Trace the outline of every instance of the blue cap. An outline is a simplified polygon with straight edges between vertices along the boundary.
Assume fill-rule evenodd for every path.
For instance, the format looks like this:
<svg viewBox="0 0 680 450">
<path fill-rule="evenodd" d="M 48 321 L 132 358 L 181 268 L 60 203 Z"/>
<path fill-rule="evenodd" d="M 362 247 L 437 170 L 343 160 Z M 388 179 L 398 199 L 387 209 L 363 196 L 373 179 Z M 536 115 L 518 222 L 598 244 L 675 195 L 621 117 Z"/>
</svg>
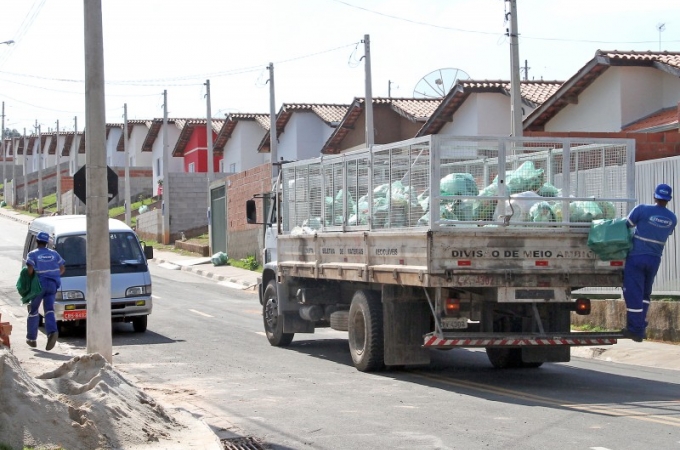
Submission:
<svg viewBox="0 0 680 450">
<path fill-rule="evenodd" d="M 670 201 L 672 197 L 672 189 L 669 185 L 665 184 L 660 184 L 655 188 L 654 198 L 666 201 Z"/>
<path fill-rule="evenodd" d="M 45 232 L 39 232 L 36 237 L 36 240 L 39 242 L 45 242 L 45 243 L 49 242 L 49 234 Z"/>
</svg>

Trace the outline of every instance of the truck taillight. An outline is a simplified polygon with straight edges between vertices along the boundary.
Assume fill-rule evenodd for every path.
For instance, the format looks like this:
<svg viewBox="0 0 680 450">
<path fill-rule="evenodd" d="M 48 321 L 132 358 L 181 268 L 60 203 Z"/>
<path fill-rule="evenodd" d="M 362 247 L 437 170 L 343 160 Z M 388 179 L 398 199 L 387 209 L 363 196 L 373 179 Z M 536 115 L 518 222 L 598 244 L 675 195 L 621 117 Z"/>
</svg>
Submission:
<svg viewBox="0 0 680 450">
<path fill-rule="evenodd" d="M 575 312 L 580 315 L 589 315 L 591 311 L 591 306 L 590 299 L 586 298 L 579 298 L 576 300 L 575 307 Z"/>
<path fill-rule="evenodd" d="M 451 298 L 447 298 L 445 302 L 445 312 L 447 315 L 452 314 L 456 314 L 460 312 L 460 301 L 459 299 Z"/>
</svg>

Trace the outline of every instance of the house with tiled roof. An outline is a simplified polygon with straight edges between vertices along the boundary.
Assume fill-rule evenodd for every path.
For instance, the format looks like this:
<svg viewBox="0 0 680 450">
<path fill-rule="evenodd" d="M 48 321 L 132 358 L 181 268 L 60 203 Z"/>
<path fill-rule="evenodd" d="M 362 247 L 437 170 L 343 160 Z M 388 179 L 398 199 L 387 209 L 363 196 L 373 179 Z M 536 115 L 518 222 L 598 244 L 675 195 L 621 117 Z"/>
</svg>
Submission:
<svg viewBox="0 0 680 450">
<path fill-rule="evenodd" d="M 506 136 L 511 134 L 511 100 L 510 81 L 494 80 L 458 80 L 428 119 L 422 126 L 416 135 L 421 136 L 436 134 L 464 136 L 478 136 L 483 135 Z M 563 82 L 559 81 L 542 81 L 521 81 L 520 86 L 523 117 L 526 117 L 556 92 Z"/>
<path fill-rule="evenodd" d="M 568 80 L 547 100 L 524 120 L 525 135 L 538 135 L 542 136 L 561 135 L 601 137 L 627 137 L 636 139 L 636 157 L 637 161 L 680 155 L 680 142 L 678 130 L 678 104 L 680 100 L 680 52 L 627 52 L 598 50 L 593 58 Z"/>
<path fill-rule="evenodd" d="M 125 157 L 123 153 L 117 153 L 117 146 L 123 134 L 123 123 L 107 123 L 106 126 L 105 140 L 106 156 L 106 162 L 109 167 L 125 167 Z"/>
<path fill-rule="evenodd" d="M 151 120 L 136 120 L 128 120 L 127 124 L 128 128 L 128 150 L 130 162 L 130 167 L 152 167 L 152 153 L 148 152 L 142 152 L 142 147 L 147 135 L 152 122 Z M 124 155 L 125 149 L 125 144 L 122 132 L 116 145 L 116 152 L 120 155 Z"/>
<path fill-rule="evenodd" d="M 407 139 L 415 137 L 417 132 L 441 103 L 441 99 L 391 98 L 373 98 L 374 144 L 383 144 Z M 365 98 L 355 98 L 345 114 L 321 148 L 321 154 L 334 154 L 364 147 L 366 142 L 365 135 Z"/>
<path fill-rule="evenodd" d="M 177 119 L 175 123 L 180 130 L 180 133 L 176 143 L 171 153 L 173 157 L 178 157 L 183 158 L 184 165 L 183 171 L 187 173 L 208 173 L 207 119 L 202 119 Z M 213 148 L 215 140 L 224 123 L 224 119 L 211 119 Z M 212 168 L 213 172 L 219 172 L 222 155 L 213 151 L 213 164 Z"/>
<path fill-rule="evenodd" d="M 80 132 L 76 133 L 73 131 L 63 133 L 64 137 L 62 149 L 61 148 L 63 158 L 69 160 L 69 174 L 72 175 L 76 172 L 78 168 L 82 167 L 86 162 L 84 133 Z M 71 152 L 75 152 L 75 158 L 71 158 Z"/>
<path fill-rule="evenodd" d="M 302 104 L 284 103 L 276 116 L 277 139 L 277 156 L 279 160 L 290 161 L 319 157 L 323 146 L 328 139 L 335 131 L 347 113 L 350 105 L 332 104 Z M 258 152 L 270 152 L 270 139 L 268 131 L 262 139 L 258 148 Z"/>
<path fill-rule="evenodd" d="M 269 154 L 257 152 L 256 150 L 269 130 L 270 126 L 270 114 L 239 113 L 226 114 L 226 118 L 214 142 L 215 153 L 222 155 L 220 172 L 238 173 L 263 164 L 269 161 Z"/>
<path fill-rule="evenodd" d="M 151 155 L 151 159 L 153 170 L 153 186 L 156 187 L 160 184 L 157 182 L 163 178 L 163 119 L 157 118 L 148 122 L 148 130 L 141 146 L 141 153 Z M 168 126 L 167 133 L 167 144 L 169 149 L 174 148 L 181 132 L 181 130 L 177 123 L 178 119 L 183 126 L 185 119 L 168 118 L 167 121 Z M 168 173 L 184 173 L 184 157 L 168 157 L 169 162 Z"/>
</svg>

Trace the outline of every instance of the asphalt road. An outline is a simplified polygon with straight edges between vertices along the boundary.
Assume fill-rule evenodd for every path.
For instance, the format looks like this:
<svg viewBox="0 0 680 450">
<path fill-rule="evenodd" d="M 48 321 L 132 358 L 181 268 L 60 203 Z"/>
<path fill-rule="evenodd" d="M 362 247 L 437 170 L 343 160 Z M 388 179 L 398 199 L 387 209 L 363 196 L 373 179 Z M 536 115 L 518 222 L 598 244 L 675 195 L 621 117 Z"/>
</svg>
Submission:
<svg viewBox="0 0 680 450">
<path fill-rule="evenodd" d="M 263 333 L 260 307 L 256 294 L 232 289 L 188 272 L 169 270 L 152 265 L 154 299 L 155 303 L 146 334 L 134 333 L 130 324 L 116 324 L 113 331 L 114 367 L 162 402 L 182 407 L 205 420 L 220 437 L 255 436 L 279 449 L 547 449 L 603 449 L 680 448 L 680 382 L 677 371 L 653 369 L 575 358 L 571 363 L 546 364 L 539 369 L 493 370 L 483 351 L 459 349 L 435 353 L 430 367 L 368 374 L 353 369 L 344 333 L 321 329 L 314 335 L 298 335 L 288 349 L 270 347 Z M 0 303 L 17 302 L 13 290 L 19 266 L 25 226 L 1 219 L 0 262 L 5 270 L 0 271 Z M 85 351 L 85 332 L 61 338 L 60 347 L 66 354 Z"/>
</svg>

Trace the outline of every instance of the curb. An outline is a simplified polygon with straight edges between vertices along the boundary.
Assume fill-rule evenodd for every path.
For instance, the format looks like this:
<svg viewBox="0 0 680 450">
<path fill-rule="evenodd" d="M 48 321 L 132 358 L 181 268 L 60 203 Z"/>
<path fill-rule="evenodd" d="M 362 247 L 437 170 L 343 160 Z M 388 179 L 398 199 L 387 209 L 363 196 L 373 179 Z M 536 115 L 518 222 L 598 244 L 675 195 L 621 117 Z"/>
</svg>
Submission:
<svg viewBox="0 0 680 450">
<path fill-rule="evenodd" d="M 246 281 L 217 274 L 208 270 L 194 268 L 193 266 L 183 266 L 172 261 L 154 258 L 153 260 L 157 265 L 162 264 L 171 264 L 179 267 L 179 270 L 191 272 L 206 278 L 221 282 L 227 282 L 241 286 L 242 290 L 253 288 L 257 285 Z"/>
</svg>

